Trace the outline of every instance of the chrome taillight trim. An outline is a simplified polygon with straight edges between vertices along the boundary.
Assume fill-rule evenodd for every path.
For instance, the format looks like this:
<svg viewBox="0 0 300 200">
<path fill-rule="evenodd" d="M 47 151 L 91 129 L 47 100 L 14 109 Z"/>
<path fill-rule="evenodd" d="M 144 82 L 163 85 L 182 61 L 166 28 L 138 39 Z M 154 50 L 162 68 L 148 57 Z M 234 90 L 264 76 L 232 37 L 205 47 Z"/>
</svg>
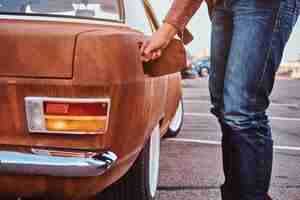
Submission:
<svg viewBox="0 0 300 200">
<path fill-rule="evenodd" d="M 31 133 L 46 133 L 59 134 L 80 135 L 91 135 L 104 134 L 108 129 L 110 119 L 111 99 L 109 98 L 74 98 L 52 97 L 26 97 L 24 98 L 25 102 L 25 106 L 26 118 L 28 130 Z M 44 102 L 52 102 L 73 103 L 107 103 L 108 107 L 107 113 L 107 117 L 105 129 L 103 131 L 93 132 L 80 132 L 58 131 L 50 131 L 46 130 L 45 119 L 44 111 L 43 106 Z M 41 126 L 38 130 L 34 127 L 33 126 L 33 120 L 32 118 L 34 110 L 33 106 L 37 106 L 39 109 L 35 111 L 36 113 L 34 114 L 40 115 L 41 121 Z"/>
</svg>

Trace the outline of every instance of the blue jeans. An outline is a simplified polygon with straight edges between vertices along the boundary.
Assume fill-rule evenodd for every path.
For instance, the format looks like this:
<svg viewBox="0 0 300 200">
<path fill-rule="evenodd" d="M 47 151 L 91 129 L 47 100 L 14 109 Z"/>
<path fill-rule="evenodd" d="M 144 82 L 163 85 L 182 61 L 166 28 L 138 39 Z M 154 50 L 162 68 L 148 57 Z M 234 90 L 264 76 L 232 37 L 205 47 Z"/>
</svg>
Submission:
<svg viewBox="0 0 300 200">
<path fill-rule="evenodd" d="M 280 64 L 285 46 L 299 13 L 299 0 L 225 0 L 212 10 L 211 72 L 209 86 L 213 107 L 211 112 L 217 116 L 221 126 L 223 135 L 222 139 L 223 163 L 225 182 L 221 188 L 223 200 L 264 200 L 269 189 L 272 168 L 273 152 L 273 142 L 268 118 L 266 111 L 269 105 L 269 97 L 273 88 L 275 74 Z"/>
</svg>

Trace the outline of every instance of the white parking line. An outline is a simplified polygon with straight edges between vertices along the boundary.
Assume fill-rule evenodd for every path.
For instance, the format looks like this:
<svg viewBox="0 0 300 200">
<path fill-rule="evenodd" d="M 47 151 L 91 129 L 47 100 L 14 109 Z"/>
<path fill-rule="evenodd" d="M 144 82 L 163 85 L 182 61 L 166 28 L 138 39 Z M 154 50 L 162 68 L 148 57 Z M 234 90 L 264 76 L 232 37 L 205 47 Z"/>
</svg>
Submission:
<svg viewBox="0 0 300 200">
<path fill-rule="evenodd" d="M 184 103 L 189 104 L 189 103 L 191 104 L 195 104 L 193 103 L 198 104 L 196 103 L 201 104 L 211 104 L 211 102 L 206 100 L 184 100 Z M 273 106 L 284 107 L 288 107 L 299 108 L 300 106 L 299 104 L 289 104 L 273 103 L 273 102 L 269 105 Z"/>
<path fill-rule="evenodd" d="M 211 102 L 206 100 L 183 100 L 183 102 L 187 104 L 189 103 L 193 104 L 191 103 L 205 104 L 211 104 Z"/>
<path fill-rule="evenodd" d="M 221 142 L 219 141 L 203 140 L 190 139 L 182 138 L 170 138 L 165 140 L 170 141 L 179 142 L 194 143 L 200 144 L 215 145 L 221 145 Z"/>
<path fill-rule="evenodd" d="M 210 145 L 221 145 L 221 142 L 219 141 L 203 140 L 190 139 L 180 138 L 171 138 L 169 139 L 165 139 L 168 141 L 180 142 L 189 143 L 203 144 Z M 274 149 L 277 150 L 283 150 L 296 151 L 300 151 L 300 147 L 288 146 L 276 146 L 278 145 L 274 146 Z"/>
<path fill-rule="evenodd" d="M 280 117 L 270 117 L 271 120 L 275 120 L 288 121 L 300 121 L 300 118 L 294 118 Z"/>
<path fill-rule="evenodd" d="M 210 113 L 184 113 L 185 116 L 189 116 L 202 117 L 208 117 L 215 118 L 215 116 Z"/>
<path fill-rule="evenodd" d="M 273 120 L 288 121 L 300 122 L 300 118 L 283 117 L 271 117 L 273 116 L 269 117 L 270 120 Z M 203 117 L 215 118 L 213 117 L 215 116 L 209 113 L 184 113 L 185 116 Z"/>
</svg>

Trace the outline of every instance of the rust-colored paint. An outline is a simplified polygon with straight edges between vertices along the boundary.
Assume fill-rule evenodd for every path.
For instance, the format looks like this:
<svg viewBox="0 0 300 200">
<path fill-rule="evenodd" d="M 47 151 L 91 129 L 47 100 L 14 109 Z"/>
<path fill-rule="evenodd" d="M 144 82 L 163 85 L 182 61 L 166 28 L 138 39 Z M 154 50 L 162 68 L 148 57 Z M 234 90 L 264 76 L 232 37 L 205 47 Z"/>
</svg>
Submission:
<svg viewBox="0 0 300 200">
<path fill-rule="evenodd" d="M 44 23 L 30 23 L 30 26 L 26 23 L 6 21 L 1 21 L 0 32 L 0 39 L 1 47 L 6 49 L 2 50 L 0 56 L 0 76 L 5 77 L 32 77 L 55 78 L 72 78 L 72 71 L 73 53 L 75 45 L 76 36 L 82 32 L 90 30 L 90 27 L 81 27 L 62 24 L 48 25 Z"/>
<path fill-rule="evenodd" d="M 0 48 L 3 53 L 9 47 L 12 55 L 5 57 L 1 57 L 0 84 L 0 121 L 4 122 L 0 125 L 0 146 L 13 146 L 74 149 L 89 150 L 97 150 L 110 149 L 118 155 L 119 159 L 116 166 L 103 176 L 83 179 L 73 179 L 46 177 L 34 177 L 10 175 L 6 174 L 0 175 L 0 193 L 11 195 L 23 195 L 28 197 L 45 195 L 58 199 L 75 199 L 84 198 L 96 194 L 114 182 L 125 174 L 133 163 L 149 137 L 152 130 L 162 118 L 169 119 L 176 109 L 180 93 L 180 74 L 151 77 L 145 74 L 139 55 L 138 42 L 143 39 L 141 33 L 126 27 L 60 23 L 10 20 L 0 20 L 0 38 L 2 42 L 7 38 L 11 43 L 4 43 Z M 108 131 L 103 134 L 97 135 L 75 136 L 39 134 L 30 134 L 27 128 L 24 103 L 25 96 L 67 97 L 72 98 L 111 98 L 111 108 Z M 56 61 L 44 58 L 49 54 L 59 57 Z M 20 60 L 27 64 L 25 69 L 19 67 Z M 58 48 L 61 44 L 66 45 L 67 50 Z M 40 47 L 39 56 L 34 55 L 37 51 L 36 47 Z M 53 48 L 42 49 L 45 44 Z M 14 49 L 22 53 L 13 54 Z M 39 68 L 38 65 L 49 66 Z M 54 65 L 54 70 L 48 67 Z M 35 35 L 39 36 L 35 41 Z M 72 46 L 72 51 L 68 49 Z"/>
</svg>

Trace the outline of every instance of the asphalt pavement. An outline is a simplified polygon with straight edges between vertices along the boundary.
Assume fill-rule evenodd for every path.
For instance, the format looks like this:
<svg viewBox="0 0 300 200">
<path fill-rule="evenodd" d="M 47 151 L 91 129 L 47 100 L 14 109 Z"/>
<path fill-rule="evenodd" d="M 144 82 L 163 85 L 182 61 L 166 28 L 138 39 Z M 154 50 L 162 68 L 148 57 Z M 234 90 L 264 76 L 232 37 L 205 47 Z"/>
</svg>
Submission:
<svg viewBox="0 0 300 200">
<path fill-rule="evenodd" d="M 161 146 L 161 160 L 158 200 L 221 200 L 219 188 L 223 181 L 222 167 L 221 146 L 220 147 L 221 133 L 217 121 L 209 112 L 210 105 L 207 79 L 183 80 L 184 107 L 185 107 L 184 125 L 180 134 L 177 138 L 164 140 Z M 271 100 L 269 113 L 273 130 L 273 137 L 275 146 L 274 155 L 274 162 L 272 179 L 270 193 L 274 200 L 300 200 L 300 80 L 277 80 Z"/>
</svg>

